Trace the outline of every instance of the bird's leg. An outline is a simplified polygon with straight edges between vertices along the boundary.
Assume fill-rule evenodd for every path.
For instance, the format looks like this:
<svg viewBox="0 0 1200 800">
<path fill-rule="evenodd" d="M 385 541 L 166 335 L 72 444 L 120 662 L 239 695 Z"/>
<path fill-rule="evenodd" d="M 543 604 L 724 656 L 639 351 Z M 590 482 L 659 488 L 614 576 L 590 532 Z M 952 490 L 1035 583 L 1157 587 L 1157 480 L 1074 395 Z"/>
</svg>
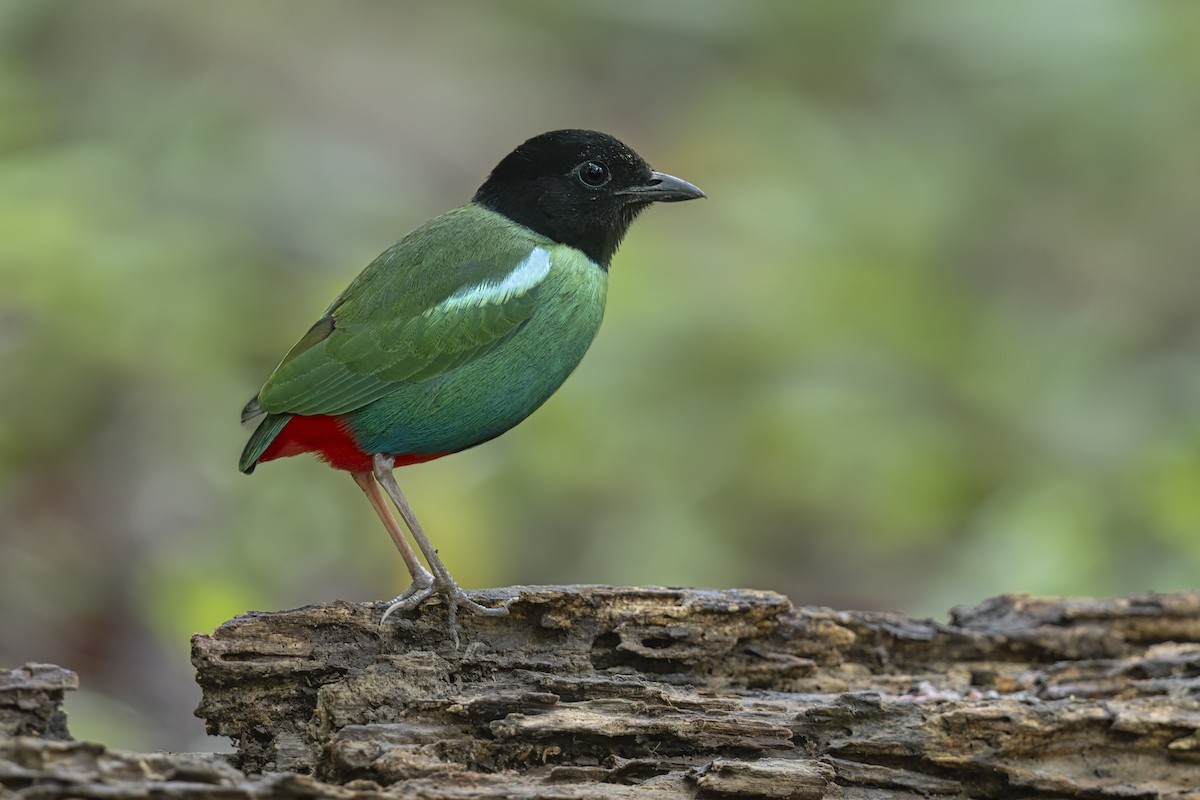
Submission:
<svg viewBox="0 0 1200 800">
<path fill-rule="evenodd" d="M 351 473 L 353 478 L 365 494 L 383 523 L 404 561 L 412 579 L 410 586 L 400 595 L 393 600 L 393 604 L 401 602 L 419 593 L 430 589 L 434 584 L 434 576 L 421 564 L 407 540 L 400 526 L 385 501 L 373 473 L 368 471 Z"/>
<path fill-rule="evenodd" d="M 509 614 L 508 603 L 499 607 L 486 607 L 469 598 L 452 577 L 423 531 L 393 475 L 394 458 L 378 453 L 374 458 L 374 476 L 392 500 L 433 572 L 433 586 L 404 599 L 394 602 L 384 614 L 384 619 L 394 610 L 410 610 L 435 591 L 447 598 L 449 628 L 457 646 L 457 632 L 455 626 L 457 608 L 461 606 L 475 614 L 487 616 L 505 616 Z"/>
</svg>

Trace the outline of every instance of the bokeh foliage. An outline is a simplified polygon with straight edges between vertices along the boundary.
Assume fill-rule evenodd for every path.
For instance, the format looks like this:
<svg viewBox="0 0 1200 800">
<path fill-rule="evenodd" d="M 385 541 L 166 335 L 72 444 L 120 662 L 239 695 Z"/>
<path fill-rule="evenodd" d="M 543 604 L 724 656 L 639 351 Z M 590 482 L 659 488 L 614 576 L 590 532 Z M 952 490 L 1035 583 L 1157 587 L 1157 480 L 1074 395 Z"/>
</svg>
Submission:
<svg viewBox="0 0 1200 800">
<path fill-rule="evenodd" d="M 1200 224 L 1200 10 L 1190 4 L 1095 2 L 924 3 L 620 2 L 412 3 L 212 0 L 196 3 L 4 0 L 0 6 L 0 663 L 55 660 L 84 674 L 74 730 L 128 746 L 200 747 L 185 638 L 247 608 L 278 608 L 334 598 L 385 599 L 405 584 L 403 566 L 351 481 L 305 458 L 270 464 L 248 480 L 236 472 L 238 410 L 282 354 L 359 268 L 411 226 L 466 199 L 496 160 L 526 136 L 557 127 L 595 127 L 621 136 L 657 166 L 702 185 L 709 201 L 654 209 L 638 223 L 614 264 L 608 318 L 596 346 L 559 395 L 515 432 L 473 452 L 403 471 L 401 482 L 452 569 L 468 587 L 541 581 L 773 587 L 801 602 L 935 613 L 1003 591 L 1102 594 L 1193 585 L 1200 562 Z"/>
</svg>

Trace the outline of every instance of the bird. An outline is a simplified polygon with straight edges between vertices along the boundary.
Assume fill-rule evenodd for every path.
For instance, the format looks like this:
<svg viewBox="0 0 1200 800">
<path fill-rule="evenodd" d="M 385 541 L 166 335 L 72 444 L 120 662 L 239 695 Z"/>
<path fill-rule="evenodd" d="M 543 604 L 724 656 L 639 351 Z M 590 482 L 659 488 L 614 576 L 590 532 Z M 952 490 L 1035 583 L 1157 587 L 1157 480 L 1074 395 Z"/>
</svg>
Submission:
<svg viewBox="0 0 1200 800">
<path fill-rule="evenodd" d="M 392 470 L 466 450 L 505 433 L 541 406 L 577 367 L 599 330 L 605 306 L 610 263 L 635 218 L 653 203 L 686 201 L 707 196 L 691 182 L 652 169 L 642 157 L 613 136 L 592 130 L 569 129 L 546 132 L 528 139 L 499 161 L 469 202 L 420 225 L 383 252 L 354 279 L 288 352 L 240 414 L 244 423 L 262 416 L 241 454 L 239 469 L 249 475 L 262 463 L 307 452 L 352 477 L 371 504 L 404 561 L 412 582 L 384 611 L 381 624 L 393 613 L 413 610 L 434 594 L 446 599 L 448 630 L 457 647 L 456 615 L 459 608 L 484 616 L 508 616 L 508 604 L 484 607 L 458 586 L 423 530 L 396 481 Z M 383 496 L 388 496 L 429 567 L 423 567 Z"/>
</svg>

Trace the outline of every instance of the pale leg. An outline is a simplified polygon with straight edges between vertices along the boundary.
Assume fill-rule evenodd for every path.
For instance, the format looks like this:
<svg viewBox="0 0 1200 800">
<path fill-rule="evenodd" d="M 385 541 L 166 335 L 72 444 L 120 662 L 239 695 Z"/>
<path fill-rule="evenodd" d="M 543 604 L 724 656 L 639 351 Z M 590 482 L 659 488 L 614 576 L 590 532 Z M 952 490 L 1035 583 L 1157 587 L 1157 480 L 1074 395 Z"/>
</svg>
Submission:
<svg viewBox="0 0 1200 800">
<path fill-rule="evenodd" d="M 425 534 L 394 478 L 393 472 L 394 458 L 380 454 L 374 457 L 374 477 L 389 496 L 424 556 L 433 574 L 431 585 L 399 598 L 384 612 L 383 619 L 398 610 L 409 610 L 416 607 L 425 599 L 435 593 L 445 597 L 448 605 L 448 626 L 457 648 L 456 613 L 459 605 L 475 614 L 490 616 L 505 616 L 509 614 L 508 603 L 498 607 L 488 607 L 471 600 L 453 579 Z"/>
<path fill-rule="evenodd" d="M 364 493 L 380 518 L 401 555 L 412 578 L 412 583 L 404 592 L 391 602 L 396 603 L 402 601 L 419 592 L 429 588 L 434 584 L 434 577 L 420 562 L 406 539 L 401 528 L 384 500 L 374 476 L 372 472 L 353 472 L 352 477 Z"/>
</svg>

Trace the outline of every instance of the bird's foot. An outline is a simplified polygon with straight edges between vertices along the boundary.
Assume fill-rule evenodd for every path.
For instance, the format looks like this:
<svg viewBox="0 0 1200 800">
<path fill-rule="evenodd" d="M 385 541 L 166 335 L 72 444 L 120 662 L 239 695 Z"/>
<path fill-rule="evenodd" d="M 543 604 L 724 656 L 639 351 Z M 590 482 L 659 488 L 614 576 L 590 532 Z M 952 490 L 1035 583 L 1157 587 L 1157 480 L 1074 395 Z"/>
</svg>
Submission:
<svg viewBox="0 0 1200 800">
<path fill-rule="evenodd" d="M 380 621 L 382 623 L 386 621 L 389 615 L 398 610 L 404 611 L 415 607 L 434 592 L 433 587 L 435 583 L 434 576 L 427 570 L 423 570 L 413 577 L 413 581 L 401 594 L 390 601 L 389 606 L 385 611 Z"/>
<path fill-rule="evenodd" d="M 481 616 L 500 617 L 509 615 L 512 597 L 500 606 L 494 607 L 485 606 L 471 599 L 468 594 L 448 575 L 443 578 L 432 575 L 428 584 L 418 585 L 417 578 L 405 592 L 391 602 L 381 618 L 381 624 L 395 611 L 412 611 L 431 596 L 436 594 L 445 598 L 447 603 L 447 627 L 456 649 L 460 646 L 456 623 L 458 609 L 461 608 L 473 614 Z"/>
</svg>

